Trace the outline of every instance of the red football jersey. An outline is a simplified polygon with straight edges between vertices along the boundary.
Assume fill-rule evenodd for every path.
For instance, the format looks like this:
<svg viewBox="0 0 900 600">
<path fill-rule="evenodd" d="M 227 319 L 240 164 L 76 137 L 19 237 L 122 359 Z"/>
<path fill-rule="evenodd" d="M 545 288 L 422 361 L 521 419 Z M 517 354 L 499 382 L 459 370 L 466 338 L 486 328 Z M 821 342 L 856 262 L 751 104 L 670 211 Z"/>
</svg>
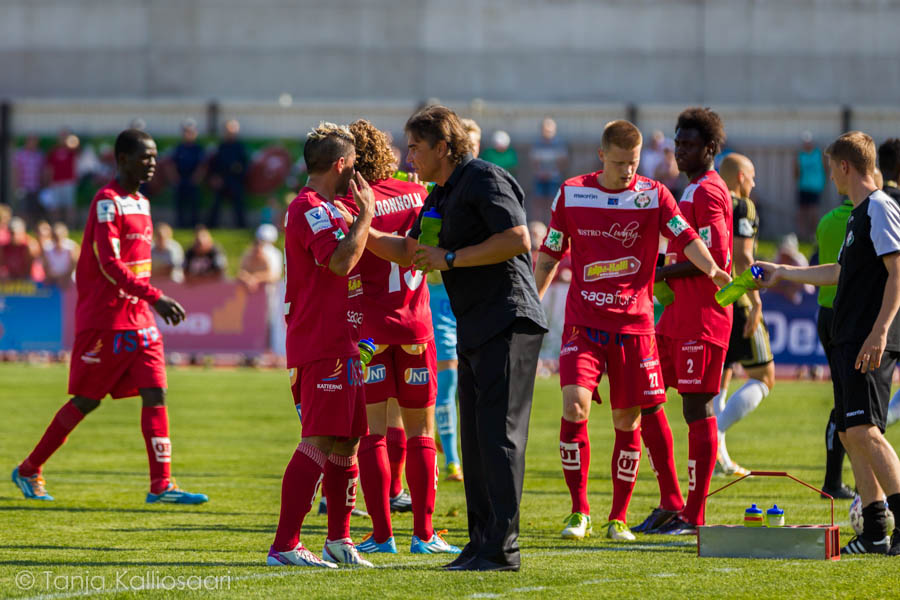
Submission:
<svg viewBox="0 0 900 600">
<path fill-rule="evenodd" d="M 681 246 L 698 237 L 682 216 L 670 191 L 659 182 L 637 175 L 628 188 L 616 191 L 604 189 L 598 181 L 600 171 L 570 178 L 563 183 L 553 203 L 551 221 L 541 251 L 559 260 L 571 245 L 572 279 L 566 302 L 566 323 L 615 332 L 651 335 L 654 331 L 652 287 L 661 234 Z"/>
<path fill-rule="evenodd" d="M 716 302 L 714 295 L 718 289 L 714 282 L 704 275 L 666 280 L 675 294 L 675 301 L 666 307 L 657 326 L 658 333 L 677 339 L 703 339 L 727 349 L 731 330 L 733 310 L 732 306 L 722 307 Z M 709 171 L 693 181 L 683 192 L 679 207 L 688 222 L 696 230 L 719 267 L 727 272 L 732 270 L 732 219 L 733 207 L 730 193 L 726 185 L 716 171 Z M 669 248 L 669 254 L 674 253 L 675 262 L 687 261 L 682 247 Z"/>
<path fill-rule="evenodd" d="M 160 298 L 162 292 L 150 284 L 153 231 L 149 200 L 139 192 L 130 195 L 113 180 L 97 192 L 90 206 L 79 258 L 76 267 L 76 280 L 78 296 L 76 308 L 76 333 L 88 329 L 137 329 L 156 325 L 150 305 Z"/>
<path fill-rule="evenodd" d="M 286 286 L 285 303 L 287 367 L 296 367 L 312 361 L 328 358 L 339 358 L 358 355 L 357 343 L 363 318 L 357 298 L 362 295 L 362 283 L 357 269 L 348 276 L 337 276 L 328 267 L 333 252 L 349 230 L 346 222 L 334 206 L 310 187 L 304 187 L 291 203 L 285 216 L 285 268 Z"/>
<path fill-rule="evenodd" d="M 372 338 L 376 344 L 413 344 L 425 342 L 433 338 L 433 334 L 428 287 L 424 282 L 424 273 L 382 259 L 366 250 L 359 263 L 363 286 L 363 336 Z M 377 230 L 403 236 L 407 234 L 415 222 L 428 193 L 423 186 L 410 182 L 390 178 L 370 183 L 375 196 L 375 211 L 371 227 Z M 351 194 L 340 200 L 355 214 L 359 213 Z"/>
</svg>

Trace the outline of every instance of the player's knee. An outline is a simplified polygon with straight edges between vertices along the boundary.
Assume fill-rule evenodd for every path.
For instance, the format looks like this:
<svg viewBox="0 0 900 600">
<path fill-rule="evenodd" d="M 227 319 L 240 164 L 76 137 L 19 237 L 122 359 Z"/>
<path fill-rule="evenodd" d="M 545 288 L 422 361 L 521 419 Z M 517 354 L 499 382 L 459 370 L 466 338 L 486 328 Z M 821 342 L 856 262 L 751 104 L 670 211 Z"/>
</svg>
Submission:
<svg viewBox="0 0 900 600">
<path fill-rule="evenodd" d="M 156 407 L 165 405 L 166 393 L 166 389 L 160 388 L 143 388 L 139 390 L 142 400 L 142 405 L 145 407 Z"/>
<path fill-rule="evenodd" d="M 100 401 L 78 396 L 76 396 L 71 399 L 72 404 L 84 415 L 86 415 L 96 409 L 100 405 Z"/>
<path fill-rule="evenodd" d="M 686 423 L 690 423 L 713 417 L 715 413 L 711 400 L 712 396 L 705 395 L 694 397 L 686 395 L 683 400 L 683 415 Z"/>
</svg>

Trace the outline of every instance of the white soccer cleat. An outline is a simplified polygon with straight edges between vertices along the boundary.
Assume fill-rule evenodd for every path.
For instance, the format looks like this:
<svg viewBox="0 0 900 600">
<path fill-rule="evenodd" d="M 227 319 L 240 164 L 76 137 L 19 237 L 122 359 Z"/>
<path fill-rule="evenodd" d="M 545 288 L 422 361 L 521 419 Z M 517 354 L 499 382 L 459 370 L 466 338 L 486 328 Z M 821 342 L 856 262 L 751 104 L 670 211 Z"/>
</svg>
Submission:
<svg viewBox="0 0 900 600">
<path fill-rule="evenodd" d="M 618 520 L 611 520 L 606 525 L 606 538 L 616 541 L 634 541 L 637 539 L 628 527 L 625 522 Z"/>
<path fill-rule="evenodd" d="M 335 564 L 326 561 L 319 558 L 301 544 L 298 544 L 292 551 L 280 552 L 271 547 L 266 562 L 267 566 L 304 566 L 326 568 L 336 568 Z"/>
<path fill-rule="evenodd" d="M 575 512 L 565 519 L 566 526 L 561 533 L 562 538 L 580 540 L 590 536 L 592 532 L 592 528 L 591 519 L 589 515 L 579 512 Z"/>
<path fill-rule="evenodd" d="M 323 551 L 323 559 L 332 563 L 371 568 L 375 567 L 372 563 L 362 558 L 357 549 L 350 538 L 345 538 L 333 541 L 326 539 Z"/>
</svg>

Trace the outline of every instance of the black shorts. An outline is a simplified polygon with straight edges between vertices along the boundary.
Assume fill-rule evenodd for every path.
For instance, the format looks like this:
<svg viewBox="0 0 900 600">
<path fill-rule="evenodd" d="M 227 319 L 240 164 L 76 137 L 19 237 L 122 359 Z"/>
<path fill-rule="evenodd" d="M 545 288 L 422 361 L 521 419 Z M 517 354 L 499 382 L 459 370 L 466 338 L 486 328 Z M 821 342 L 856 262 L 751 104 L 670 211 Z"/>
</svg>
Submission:
<svg viewBox="0 0 900 600">
<path fill-rule="evenodd" d="M 900 352 L 886 351 L 882 357 L 881 364 L 877 369 L 863 373 L 853 367 L 862 345 L 861 341 L 859 343 L 833 345 L 831 361 L 835 408 L 835 421 L 838 431 L 843 432 L 852 427 L 871 424 L 877 426 L 883 434 L 885 427 L 885 420 L 891 395 L 891 386 L 893 374 Z"/>
<path fill-rule="evenodd" d="M 744 368 L 752 368 L 766 365 L 774 360 L 770 344 L 769 333 L 764 319 L 761 319 L 756 331 L 748 338 L 743 337 L 743 331 L 749 316 L 750 307 L 734 304 L 734 316 L 728 349 L 725 361 L 726 368 L 739 361 Z"/>
</svg>

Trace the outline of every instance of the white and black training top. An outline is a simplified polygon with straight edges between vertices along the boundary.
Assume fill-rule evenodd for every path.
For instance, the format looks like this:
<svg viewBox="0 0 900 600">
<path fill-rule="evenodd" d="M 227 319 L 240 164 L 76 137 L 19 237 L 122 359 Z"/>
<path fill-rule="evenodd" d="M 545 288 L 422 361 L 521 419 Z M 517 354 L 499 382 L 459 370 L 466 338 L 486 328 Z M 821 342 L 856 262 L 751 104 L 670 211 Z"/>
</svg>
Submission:
<svg viewBox="0 0 900 600">
<path fill-rule="evenodd" d="M 851 211 L 844 240 L 838 258 L 841 268 L 834 305 L 834 316 L 832 326 L 833 344 L 859 344 L 869 335 L 876 320 L 881 306 L 888 274 L 882 257 L 900 251 L 900 204 L 881 190 L 876 190 Z M 900 319 L 895 319 L 888 331 L 886 350 L 900 351 Z"/>
</svg>

